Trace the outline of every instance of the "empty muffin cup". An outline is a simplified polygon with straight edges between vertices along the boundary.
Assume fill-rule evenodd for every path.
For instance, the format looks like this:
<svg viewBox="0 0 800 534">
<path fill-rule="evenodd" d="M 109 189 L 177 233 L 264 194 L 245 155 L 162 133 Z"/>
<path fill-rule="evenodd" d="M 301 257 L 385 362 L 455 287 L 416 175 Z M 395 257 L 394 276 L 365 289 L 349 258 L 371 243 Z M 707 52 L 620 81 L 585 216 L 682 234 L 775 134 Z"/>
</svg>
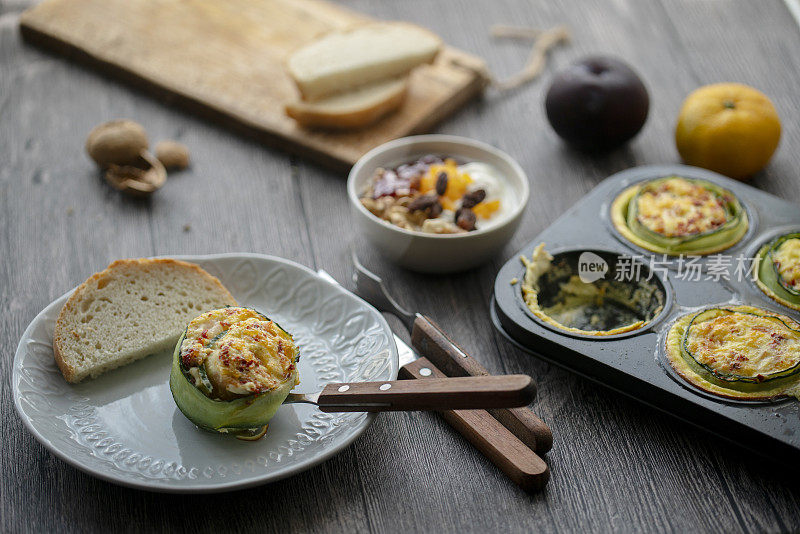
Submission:
<svg viewBox="0 0 800 534">
<path fill-rule="evenodd" d="M 662 281 L 643 263 L 630 256 L 603 250 L 572 250 L 550 255 L 541 243 L 534 251 L 532 258 L 522 258 L 526 270 L 521 285 L 521 295 L 527 309 L 535 320 L 552 329 L 573 335 L 596 337 L 629 335 L 651 325 L 661 314 L 667 304 L 668 294 Z"/>
</svg>

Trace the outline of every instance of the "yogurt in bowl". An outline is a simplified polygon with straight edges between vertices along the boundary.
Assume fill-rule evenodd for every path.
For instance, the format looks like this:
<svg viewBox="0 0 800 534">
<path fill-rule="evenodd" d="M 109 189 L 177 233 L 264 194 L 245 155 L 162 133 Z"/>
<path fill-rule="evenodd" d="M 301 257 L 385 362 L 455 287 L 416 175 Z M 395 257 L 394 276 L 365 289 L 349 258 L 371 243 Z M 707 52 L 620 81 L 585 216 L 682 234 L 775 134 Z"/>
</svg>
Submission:
<svg viewBox="0 0 800 534">
<path fill-rule="evenodd" d="M 476 229 L 490 228 L 507 220 L 512 213 L 517 202 L 513 195 L 512 188 L 508 187 L 506 180 L 495 167 L 483 162 L 470 162 L 458 167 L 473 179 L 473 183 L 470 188 L 472 191 L 479 190 L 487 191 L 484 201 L 488 205 L 497 201 L 497 209 L 491 210 L 486 218 L 479 213 L 476 225 Z M 473 208 L 473 212 L 477 208 L 480 204 Z"/>
<path fill-rule="evenodd" d="M 518 164 L 508 155 L 486 144 L 466 138 L 441 135 L 426 135 L 403 138 L 382 145 L 363 156 L 352 169 L 348 181 L 348 191 L 354 219 L 360 233 L 385 256 L 405 267 L 422 272 L 441 273 L 465 270 L 484 263 L 501 251 L 519 225 L 530 193 L 527 178 Z"/>
</svg>

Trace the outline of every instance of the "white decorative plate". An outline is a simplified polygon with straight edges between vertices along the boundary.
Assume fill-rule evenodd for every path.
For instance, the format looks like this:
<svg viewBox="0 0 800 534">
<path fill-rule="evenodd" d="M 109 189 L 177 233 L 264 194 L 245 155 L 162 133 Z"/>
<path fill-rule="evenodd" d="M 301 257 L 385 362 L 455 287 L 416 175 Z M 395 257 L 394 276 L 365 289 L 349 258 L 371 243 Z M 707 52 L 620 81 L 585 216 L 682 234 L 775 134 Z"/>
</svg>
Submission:
<svg viewBox="0 0 800 534">
<path fill-rule="evenodd" d="M 270 424 L 268 434 L 260 441 L 246 442 L 196 429 L 175 406 L 168 385 L 170 354 L 156 354 L 96 378 L 72 386 L 64 380 L 53 360 L 52 339 L 55 321 L 69 293 L 51 303 L 28 326 L 17 348 L 13 367 L 12 386 L 16 408 L 24 424 L 45 447 L 61 459 L 90 474 L 114 483 L 154 491 L 189 493 L 226 491 L 265 483 L 298 473 L 327 459 L 353 442 L 372 423 L 374 413 L 327 414 L 310 405 L 295 404 L 282 406 Z M 219 278 L 241 304 L 261 310 L 293 334 L 301 349 L 299 368 L 301 380 L 296 392 L 318 391 L 328 382 L 393 380 L 398 376 L 398 357 L 392 334 L 381 314 L 351 293 L 322 279 L 307 268 L 286 260 L 257 254 L 226 254 L 203 256 L 179 256 L 184 260 L 195 262 Z"/>
</svg>

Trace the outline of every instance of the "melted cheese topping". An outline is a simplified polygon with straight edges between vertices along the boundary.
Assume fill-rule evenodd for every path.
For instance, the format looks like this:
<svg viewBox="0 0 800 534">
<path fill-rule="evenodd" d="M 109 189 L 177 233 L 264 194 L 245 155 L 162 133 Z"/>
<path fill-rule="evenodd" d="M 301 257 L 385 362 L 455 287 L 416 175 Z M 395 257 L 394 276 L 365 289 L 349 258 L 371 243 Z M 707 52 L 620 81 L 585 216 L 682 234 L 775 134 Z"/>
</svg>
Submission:
<svg viewBox="0 0 800 534">
<path fill-rule="evenodd" d="M 213 397 L 226 400 L 242 396 L 263 393 L 273 390 L 294 375 L 298 350 L 291 337 L 271 321 L 254 311 L 246 308 L 232 307 L 207 312 L 194 319 L 188 326 L 186 335 L 181 347 L 181 361 L 197 388 L 203 384 L 203 373 L 213 388 Z"/>
<path fill-rule="evenodd" d="M 250 309 L 238 307 L 231 307 L 209 311 L 197 317 L 188 324 L 186 335 L 181 347 L 181 358 L 183 365 L 186 369 L 197 367 L 205 361 L 210 351 L 209 346 L 214 339 L 225 331 L 233 324 L 252 318 L 262 318 L 258 313 Z"/>
<path fill-rule="evenodd" d="M 780 277 L 780 281 L 782 285 L 796 290 L 800 290 L 800 239 L 795 238 L 785 240 L 778 249 L 772 252 L 772 260 Z"/>
<path fill-rule="evenodd" d="M 680 177 L 674 177 L 659 182 L 642 190 L 637 199 L 637 217 L 640 223 L 650 230 L 666 237 L 678 237 L 705 233 L 720 227 L 727 222 L 727 213 L 725 207 L 725 200 L 702 186 Z"/>
<path fill-rule="evenodd" d="M 689 330 L 686 346 L 693 355 L 697 362 L 722 375 L 734 375 L 755 379 L 786 370 L 800 363 L 800 333 L 792 330 L 777 320 L 745 313 L 735 313 L 728 315 L 721 315 L 699 323 L 694 323 Z"/>
</svg>

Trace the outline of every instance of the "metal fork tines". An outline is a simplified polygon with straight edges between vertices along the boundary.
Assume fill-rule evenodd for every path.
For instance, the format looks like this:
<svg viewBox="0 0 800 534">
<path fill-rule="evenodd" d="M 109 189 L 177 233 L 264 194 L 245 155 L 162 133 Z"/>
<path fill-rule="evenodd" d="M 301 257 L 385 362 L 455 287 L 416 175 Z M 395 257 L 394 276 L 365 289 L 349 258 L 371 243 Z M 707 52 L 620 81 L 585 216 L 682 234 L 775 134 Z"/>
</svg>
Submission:
<svg viewBox="0 0 800 534">
<path fill-rule="evenodd" d="M 384 285 L 380 277 L 366 269 L 360 262 L 355 252 L 351 250 L 352 258 L 355 269 L 353 276 L 353 280 L 356 285 L 356 292 L 368 302 L 380 311 L 390 313 L 394 315 L 404 323 L 409 332 L 412 330 L 416 315 L 399 305 L 392 297 Z"/>
</svg>

